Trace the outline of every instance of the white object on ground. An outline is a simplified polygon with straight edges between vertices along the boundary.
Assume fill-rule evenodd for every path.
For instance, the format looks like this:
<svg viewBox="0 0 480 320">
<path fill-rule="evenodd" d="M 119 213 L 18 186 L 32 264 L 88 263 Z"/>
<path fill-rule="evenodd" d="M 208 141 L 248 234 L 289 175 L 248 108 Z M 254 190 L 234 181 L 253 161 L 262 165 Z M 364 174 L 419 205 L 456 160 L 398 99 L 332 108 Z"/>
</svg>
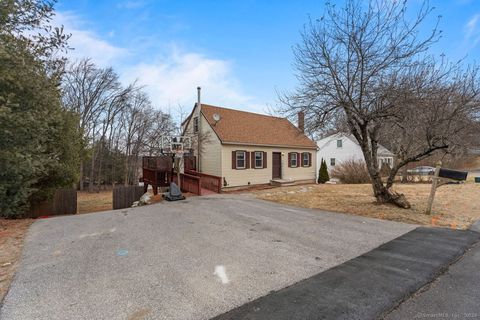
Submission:
<svg viewBox="0 0 480 320">
<path fill-rule="evenodd" d="M 229 282 L 229 280 L 226 274 L 225 267 L 222 265 L 218 265 L 214 267 L 216 268 L 215 269 L 214 274 L 215 275 L 219 278 L 223 285 L 224 284 L 228 284 Z"/>
</svg>

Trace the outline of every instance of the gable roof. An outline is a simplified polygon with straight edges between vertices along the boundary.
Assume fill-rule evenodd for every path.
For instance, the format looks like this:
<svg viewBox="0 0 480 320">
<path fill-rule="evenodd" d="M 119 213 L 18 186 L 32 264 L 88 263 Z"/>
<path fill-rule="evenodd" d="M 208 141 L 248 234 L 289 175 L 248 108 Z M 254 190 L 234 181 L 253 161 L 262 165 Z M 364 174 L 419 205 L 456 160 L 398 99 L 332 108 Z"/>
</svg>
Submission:
<svg viewBox="0 0 480 320">
<path fill-rule="evenodd" d="M 359 145 L 358 141 L 353 134 L 341 133 L 337 133 L 332 135 L 331 135 L 324 138 L 317 142 L 319 142 L 325 140 L 331 141 L 333 139 L 344 137 L 349 139 L 356 144 Z M 382 145 L 378 144 L 377 156 L 382 156 L 393 157 L 394 155 L 392 152 Z"/>
<path fill-rule="evenodd" d="M 288 120 L 284 118 L 277 117 L 242 111 L 204 104 L 202 102 L 202 113 L 222 143 L 227 144 L 240 144 L 281 146 L 298 147 L 316 149 L 316 144 L 303 133 Z M 217 123 L 213 118 L 213 114 L 217 114 L 221 117 Z"/>
</svg>

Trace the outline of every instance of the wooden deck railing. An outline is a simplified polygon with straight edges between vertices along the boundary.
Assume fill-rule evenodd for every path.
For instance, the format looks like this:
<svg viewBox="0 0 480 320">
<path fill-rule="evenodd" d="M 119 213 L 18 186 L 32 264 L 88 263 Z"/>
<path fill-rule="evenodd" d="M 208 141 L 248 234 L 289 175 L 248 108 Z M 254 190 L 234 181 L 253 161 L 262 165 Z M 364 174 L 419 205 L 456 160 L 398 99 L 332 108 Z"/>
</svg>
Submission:
<svg viewBox="0 0 480 320">
<path fill-rule="evenodd" d="M 201 194 L 201 179 L 200 177 L 188 174 L 189 173 L 183 174 L 181 172 L 180 177 L 181 182 L 180 180 L 181 189 L 183 192 L 187 192 L 199 195 Z M 177 178 L 175 174 L 173 177 L 173 181 L 177 183 Z"/>
<path fill-rule="evenodd" d="M 222 192 L 221 191 L 222 183 L 222 179 L 221 177 L 207 174 L 198 172 L 196 171 L 191 170 L 186 172 L 189 175 L 200 177 L 201 187 L 202 188 L 218 193 Z"/>
</svg>

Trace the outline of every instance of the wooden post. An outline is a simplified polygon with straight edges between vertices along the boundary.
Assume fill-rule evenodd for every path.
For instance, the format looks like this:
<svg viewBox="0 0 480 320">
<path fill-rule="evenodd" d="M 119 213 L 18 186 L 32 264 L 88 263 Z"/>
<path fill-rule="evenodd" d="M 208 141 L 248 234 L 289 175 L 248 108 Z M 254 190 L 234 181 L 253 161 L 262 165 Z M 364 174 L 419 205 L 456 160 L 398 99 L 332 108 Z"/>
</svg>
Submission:
<svg viewBox="0 0 480 320">
<path fill-rule="evenodd" d="M 180 171 L 180 158 L 181 157 L 175 156 L 174 161 L 175 167 L 177 178 L 178 187 L 181 188 Z"/>
<path fill-rule="evenodd" d="M 441 168 L 442 164 L 441 160 L 436 163 L 436 167 L 434 176 L 432 179 L 432 185 L 430 195 L 429 197 L 427 206 L 425 214 L 430 215 L 437 187 L 439 176 L 439 172 Z"/>
</svg>

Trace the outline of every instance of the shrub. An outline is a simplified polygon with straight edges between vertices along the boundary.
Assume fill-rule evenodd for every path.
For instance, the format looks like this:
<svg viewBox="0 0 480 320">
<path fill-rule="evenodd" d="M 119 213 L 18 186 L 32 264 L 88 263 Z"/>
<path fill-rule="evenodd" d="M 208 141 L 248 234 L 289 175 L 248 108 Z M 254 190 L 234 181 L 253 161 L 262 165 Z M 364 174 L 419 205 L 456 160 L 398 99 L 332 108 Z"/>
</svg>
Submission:
<svg viewBox="0 0 480 320">
<path fill-rule="evenodd" d="M 326 161 L 322 158 L 321 161 L 321 165 L 319 171 L 318 181 L 317 182 L 322 184 L 330 180 L 330 178 L 328 172 Z"/>
<path fill-rule="evenodd" d="M 340 180 L 341 182 L 349 184 L 353 184 L 370 183 L 370 178 L 366 166 L 364 162 L 352 159 L 350 160 L 344 161 L 334 167 L 331 171 L 331 176 Z"/>
</svg>

